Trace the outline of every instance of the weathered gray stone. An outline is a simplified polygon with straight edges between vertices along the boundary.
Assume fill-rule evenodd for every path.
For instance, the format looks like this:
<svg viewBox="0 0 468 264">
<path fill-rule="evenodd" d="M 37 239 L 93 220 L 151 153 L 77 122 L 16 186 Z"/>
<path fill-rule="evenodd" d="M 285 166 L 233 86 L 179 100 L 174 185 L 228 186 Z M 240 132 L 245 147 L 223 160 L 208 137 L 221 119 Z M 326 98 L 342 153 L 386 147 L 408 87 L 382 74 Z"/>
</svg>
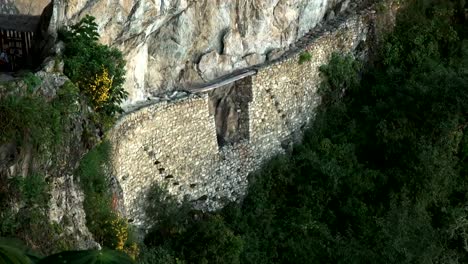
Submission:
<svg viewBox="0 0 468 264">
<path fill-rule="evenodd" d="M 331 20 L 335 18 L 335 13 L 332 9 L 328 14 L 326 18 L 326 20 Z"/>
<path fill-rule="evenodd" d="M 59 177 L 51 177 L 51 198 L 49 202 L 49 218 L 51 222 L 57 223 L 64 228 L 65 235 L 69 236 L 73 236 L 73 240 L 77 243 L 76 247 L 80 249 L 100 249 L 100 245 L 94 241 L 93 237 L 86 227 L 85 213 L 82 205 L 84 200 L 84 195 L 74 178 L 73 175 L 62 175 Z"/>
<path fill-rule="evenodd" d="M 262 63 L 265 61 L 266 57 L 265 55 L 257 54 L 258 53 L 255 53 L 247 55 L 243 58 L 249 66 L 257 65 Z"/>
<path fill-rule="evenodd" d="M 204 80 L 212 80 L 223 75 L 230 73 L 233 69 L 233 65 L 231 60 L 231 56 L 217 54 L 219 53 L 215 51 L 212 51 L 204 55 L 203 55 L 198 65 L 199 72 Z"/>
<path fill-rule="evenodd" d="M 277 59 L 281 57 L 285 52 L 287 50 L 281 49 L 274 49 L 270 51 L 269 51 L 266 56 L 268 61 L 272 61 Z"/>
<path fill-rule="evenodd" d="M 73 174 L 80 158 L 86 150 L 82 143 L 82 137 L 86 114 L 78 110 L 79 113 L 74 113 L 69 116 L 71 123 L 64 124 L 67 132 L 61 138 L 61 144 L 53 148 L 44 148 L 38 151 L 29 144 L 27 137 L 20 146 L 12 143 L 0 145 L 0 177 L 25 177 L 33 172 L 43 175 L 50 185 L 49 193 L 50 197 L 48 209 L 49 222 L 43 225 L 56 224 L 64 231 L 59 235 L 67 236 L 67 242 L 79 249 L 99 248 L 86 226 L 86 217 L 83 207 L 84 196 Z M 48 59 L 46 63 L 46 68 L 34 74 L 41 79 L 41 83 L 35 87 L 28 87 L 21 78 L 12 80 L 10 86 L 16 89 L 7 91 L 16 96 L 35 94 L 49 101 L 55 100 L 58 91 L 68 78 L 62 74 L 53 71 L 54 59 Z M 5 94 L 0 87 L 0 96 L 4 96 Z M 76 101 L 76 109 L 81 109 Z"/>
<path fill-rule="evenodd" d="M 41 68 L 45 73 L 63 73 L 64 65 L 64 64 L 63 60 L 58 59 L 58 57 L 49 57 L 44 60 L 44 61 Z"/>
<path fill-rule="evenodd" d="M 40 15 L 47 4 L 48 5 L 50 2 L 50 0 L 0 0 L 0 14 L 13 14 L 36 15 Z"/>
<path fill-rule="evenodd" d="M 341 1 L 340 8 L 339 12 L 341 13 L 346 11 L 349 7 L 351 0 L 344 0 L 342 3 Z"/>
<path fill-rule="evenodd" d="M 2 145 L 0 145 L 0 170 L 6 168 L 10 167 L 14 163 L 17 158 L 18 154 L 17 145 L 14 143 L 6 143 Z"/>
<path fill-rule="evenodd" d="M 223 50 L 222 52 L 223 54 L 235 57 L 240 57 L 244 55 L 244 50 L 242 42 L 242 38 L 240 34 L 237 30 L 229 30 L 225 35 L 223 38 Z"/>
</svg>

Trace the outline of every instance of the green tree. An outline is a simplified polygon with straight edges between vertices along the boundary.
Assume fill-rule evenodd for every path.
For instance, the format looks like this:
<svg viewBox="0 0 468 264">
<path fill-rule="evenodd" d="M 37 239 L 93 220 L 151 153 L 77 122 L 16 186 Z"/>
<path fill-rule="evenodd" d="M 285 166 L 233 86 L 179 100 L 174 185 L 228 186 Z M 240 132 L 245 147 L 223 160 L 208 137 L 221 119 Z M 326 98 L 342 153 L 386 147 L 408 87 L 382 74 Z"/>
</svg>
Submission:
<svg viewBox="0 0 468 264">
<path fill-rule="evenodd" d="M 105 116 L 112 117 L 123 110 L 119 106 L 127 97 L 127 92 L 122 88 L 125 81 L 125 63 L 122 53 L 115 48 L 103 45 L 98 42 L 99 36 L 97 25 L 94 21 L 94 17 L 87 15 L 80 22 L 66 30 L 61 30 L 61 37 L 66 44 L 64 54 L 64 72 L 73 82 L 77 84 L 82 92 L 90 97 L 90 101 L 97 110 Z M 102 89 L 92 89 L 93 85 L 100 83 L 98 79 L 105 73 L 111 78 L 111 84 L 110 89 L 105 89 L 106 95 L 106 101 L 92 99 L 96 97 L 95 92 L 102 93 Z"/>
<path fill-rule="evenodd" d="M 239 257 L 242 250 L 243 242 L 241 237 L 235 235 L 225 224 L 221 216 L 207 216 L 207 219 L 202 221 L 198 221 L 185 232 L 182 240 L 183 242 L 180 246 L 181 251 L 188 263 L 192 263 L 209 264 L 207 263 L 219 264 L 223 263 L 230 264 L 234 264 L 239 263 Z"/>
</svg>

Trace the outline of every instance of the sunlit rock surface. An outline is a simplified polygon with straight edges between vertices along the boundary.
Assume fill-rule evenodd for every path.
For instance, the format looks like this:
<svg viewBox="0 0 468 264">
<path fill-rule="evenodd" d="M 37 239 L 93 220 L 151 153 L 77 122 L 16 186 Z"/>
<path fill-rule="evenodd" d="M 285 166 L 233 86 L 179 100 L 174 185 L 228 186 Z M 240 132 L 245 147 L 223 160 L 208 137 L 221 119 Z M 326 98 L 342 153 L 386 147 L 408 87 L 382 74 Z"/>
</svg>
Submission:
<svg viewBox="0 0 468 264">
<path fill-rule="evenodd" d="M 15 14 L 32 15 L 36 16 L 41 14 L 43 10 L 52 0 L 0 0 L 0 14 Z"/>
<path fill-rule="evenodd" d="M 70 24 L 87 14 L 96 16 L 103 43 L 112 44 L 123 51 L 127 60 L 127 76 L 126 89 L 129 93 L 128 103 L 143 100 L 150 96 L 196 83 L 207 81 L 234 70 L 263 62 L 269 53 L 281 49 L 285 49 L 312 28 L 331 12 L 336 13 L 346 9 L 350 1 L 328 0 L 201 0 L 194 1 L 180 0 L 55 0 L 60 2 L 60 13 L 64 22 Z"/>
</svg>

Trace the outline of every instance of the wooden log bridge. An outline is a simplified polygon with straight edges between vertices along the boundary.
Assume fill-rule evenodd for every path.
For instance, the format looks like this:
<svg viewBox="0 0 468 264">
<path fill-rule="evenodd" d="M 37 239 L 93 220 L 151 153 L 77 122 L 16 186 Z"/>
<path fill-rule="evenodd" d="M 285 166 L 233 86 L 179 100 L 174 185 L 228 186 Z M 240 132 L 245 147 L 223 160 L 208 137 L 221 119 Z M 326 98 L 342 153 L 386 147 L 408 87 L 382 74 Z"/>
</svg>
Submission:
<svg viewBox="0 0 468 264">
<path fill-rule="evenodd" d="M 244 70 L 238 71 L 228 75 L 204 84 L 196 85 L 192 87 L 185 89 L 188 91 L 192 93 L 202 93 L 211 91 L 223 86 L 230 84 L 249 76 L 255 75 L 258 71 L 253 69 L 247 69 L 249 70 Z"/>
</svg>

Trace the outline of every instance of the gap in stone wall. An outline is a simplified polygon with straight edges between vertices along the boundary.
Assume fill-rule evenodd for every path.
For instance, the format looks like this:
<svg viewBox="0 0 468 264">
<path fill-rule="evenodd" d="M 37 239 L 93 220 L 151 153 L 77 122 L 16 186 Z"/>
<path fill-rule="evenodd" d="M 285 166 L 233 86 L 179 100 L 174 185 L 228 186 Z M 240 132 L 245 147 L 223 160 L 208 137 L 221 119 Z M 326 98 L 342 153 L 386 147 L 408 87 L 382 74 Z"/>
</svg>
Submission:
<svg viewBox="0 0 468 264">
<path fill-rule="evenodd" d="M 249 140 L 249 104 L 252 100 L 252 77 L 247 77 L 243 79 L 214 90 L 209 94 L 210 114 L 214 115 L 215 121 L 218 146 L 220 148 L 226 145 L 230 145 L 245 140 Z"/>
</svg>

